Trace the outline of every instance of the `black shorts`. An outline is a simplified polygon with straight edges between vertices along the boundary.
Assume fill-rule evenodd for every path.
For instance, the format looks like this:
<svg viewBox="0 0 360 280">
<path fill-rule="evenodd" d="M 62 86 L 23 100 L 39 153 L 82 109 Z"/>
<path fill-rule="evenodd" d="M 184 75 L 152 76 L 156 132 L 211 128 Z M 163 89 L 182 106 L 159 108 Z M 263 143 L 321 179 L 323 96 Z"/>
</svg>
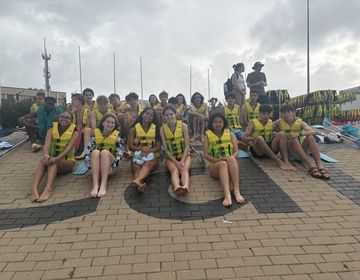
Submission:
<svg viewBox="0 0 360 280">
<path fill-rule="evenodd" d="M 253 157 L 258 158 L 268 158 L 268 157 L 264 152 L 262 155 L 258 155 L 255 150 L 253 146 L 250 146 L 250 152 Z M 271 142 L 267 142 L 267 144 L 270 148 L 271 150 Z"/>
</svg>

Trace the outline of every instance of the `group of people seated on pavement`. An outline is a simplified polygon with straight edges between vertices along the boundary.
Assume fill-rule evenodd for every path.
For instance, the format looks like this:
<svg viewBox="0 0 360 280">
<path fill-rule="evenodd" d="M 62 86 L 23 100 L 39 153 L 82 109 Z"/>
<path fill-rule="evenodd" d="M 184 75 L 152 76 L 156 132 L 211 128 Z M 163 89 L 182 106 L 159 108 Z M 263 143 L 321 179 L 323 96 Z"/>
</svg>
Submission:
<svg viewBox="0 0 360 280">
<path fill-rule="evenodd" d="M 236 95 L 231 92 L 225 96 L 226 104 L 210 114 L 208 106 L 200 92 L 195 92 L 191 98 L 191 105 L 187 106 L 184 94 L 169 98 L 168 93 L 164 91 L 159 94 L 160 102 L 156 95 L 150 95 L 147 105 L 140 104 L 136 93 L 131 92 L 121 101 L 119 94 L 99 95 L 94 102 L 94 91 L 88 87 L 80 94 L 73 94 L 70 109 L 64 110 L 55 104 L 57 99 L 38 94 L 30 113 L 22 118 L 30 139 L 34 153 L 42 148 L 45 154 L 38 165 L 32 187 L 31 201 L 36 202 L 44 202 L 50 197 L 54 187 L 54 181 L 57 174 L 72 172 L 76 160 L 83 160 L 87 167 L 91 169 L 92 181 L 90 197 L 102 197 L 106 194 L 108 179 L 118 173 L 120 165 L 125 159 L 131 160 L 132 182 L 128 185 L 140 192 L 146 191 L 146 178 L 158 168 L 161 152 L 164 156 L 164 163 L 171 176 L 171 183 L 177 196 L 186 195 L 190 191 L 191 143 L 201 142 L 205 159 L 209 162 L 209 174 L 219 180 L 224 193 L 223 205 L 227 207 L 232 205 L 234 198 L 237 203 L 245 203 L 245 198 L 241 195 L 239 183 L 238 149 L 249 150 L 253 156 L 258 158 L 267 157 L 273 160 L 279 168 L 289 171 L 298 170 L 290 161 L 294 156 L 303 161 L 310 175 L 316 178 L 329 179 L 330 175 L 321 162 L 318 147 L 313 136 L 315 132 L 304 122 L 295 116 L 294 107 L 285 104 L 281 109 L 281 118 L 273 123 L 271 119 L 271 105 L 257 103 L 257 93 L 250 90 L 250 97 L 241 107 L 236 102 Z M 43 191 L 39 193 L 39 186 L 42 178 L 47 172 L 47 179 Z M 315 161 L 315 165 L 308 157 L 310 151 Z M 39 138 L 39 143 L 35 143 L 35 135 Z M 230 192 L 233 186 L 233 198 Z"/>
</svg>

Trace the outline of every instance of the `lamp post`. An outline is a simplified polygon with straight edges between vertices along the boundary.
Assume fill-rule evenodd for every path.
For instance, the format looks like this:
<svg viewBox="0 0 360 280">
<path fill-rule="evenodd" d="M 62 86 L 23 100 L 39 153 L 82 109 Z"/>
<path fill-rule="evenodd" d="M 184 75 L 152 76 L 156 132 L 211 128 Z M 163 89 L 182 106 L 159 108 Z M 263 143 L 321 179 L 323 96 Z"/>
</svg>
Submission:
<svg viewBox="0 0 360 280">
<path fill-rule="evenodd" d="M 310 92 L 310 66 L 309 49 L 309 0 L 307 0 L 307 94 L 311 93 Z"/>
<path fill-rule="evenodd" d="M 45 83 L 45 88 L 46 96 L 49 96 L 50 94 L 50 88 L 49 79 L 51 76 L 48 66 L 48 62 L 51 58 L 51 54 L 47 54 L 46 45 L 46 38 L 44 38 L 44 53 L 42 53 L 42 57 L 45 63 L 44 71 Z"/>
</svg>

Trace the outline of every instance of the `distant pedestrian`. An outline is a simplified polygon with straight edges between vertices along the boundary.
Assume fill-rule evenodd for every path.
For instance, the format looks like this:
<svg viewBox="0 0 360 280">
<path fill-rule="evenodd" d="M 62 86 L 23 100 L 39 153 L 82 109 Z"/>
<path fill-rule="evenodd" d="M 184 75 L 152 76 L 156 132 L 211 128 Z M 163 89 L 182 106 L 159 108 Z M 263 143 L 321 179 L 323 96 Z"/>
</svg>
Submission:
<svg viewBox="0 0 360 280">
<path fill-rule="evenodd" d="M 267 86 L 267 82 L 266 78 L 265 73 L 261 72 L 261 68 L 265 65 L 260 62 L 256 62 L 252 68 L 254 71 L 248 74 L 246 81 L 247 85 L 250 89 L 250 91 L 253 91 L 257 93 L 258 97 L 258 102 L 261 104 L 266 104 L 270 102 L 266 96 L 264 87 Z"/>
</svg>

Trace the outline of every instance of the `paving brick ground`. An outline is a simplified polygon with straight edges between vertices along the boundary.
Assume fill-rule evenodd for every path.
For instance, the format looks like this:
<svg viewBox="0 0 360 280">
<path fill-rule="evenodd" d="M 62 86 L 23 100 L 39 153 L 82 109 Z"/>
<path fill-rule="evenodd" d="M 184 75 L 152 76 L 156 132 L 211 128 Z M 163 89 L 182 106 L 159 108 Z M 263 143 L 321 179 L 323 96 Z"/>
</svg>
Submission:
<svg viewBox="0 0 360 280">
<path fill-rule="evenodd" d="M 340 160 L 338 164 L 326 165 L 334 175 L 328 182 L 311 178 L 299 164 L 299 172 L 286 173 L 273 166 L 269 160 L 240 159 L 241 189 L 248 202 L 242 206 L 234 205 L 230 210 L 221 206 L 222 193 L 216 181 L 211 178 L 195 158 L 191 178 L 192 186 L 191 193 L 185 198 L 177 199 L 169 186 L 169 178 L 162 166 L 150 179 L 145 194 L 139 195 L 127 188 L 130 178 L 129 161 L 123 164 L 120 174 L 110 181 L 107 195 L 102 200 L 89 198 L 90 176 L 69 175 L 58 177 L 53 196 L 44 204 L 34 204 L 29 201 L 32 177 L 41 154 L 30 153 L 30 143 L 26 144 L 0 158 L 0 279 L 217 279 L 360 279 L 360 197 L 359 150 L 351 145 L 321 146 L 328 154 Z"/>
</svg>

